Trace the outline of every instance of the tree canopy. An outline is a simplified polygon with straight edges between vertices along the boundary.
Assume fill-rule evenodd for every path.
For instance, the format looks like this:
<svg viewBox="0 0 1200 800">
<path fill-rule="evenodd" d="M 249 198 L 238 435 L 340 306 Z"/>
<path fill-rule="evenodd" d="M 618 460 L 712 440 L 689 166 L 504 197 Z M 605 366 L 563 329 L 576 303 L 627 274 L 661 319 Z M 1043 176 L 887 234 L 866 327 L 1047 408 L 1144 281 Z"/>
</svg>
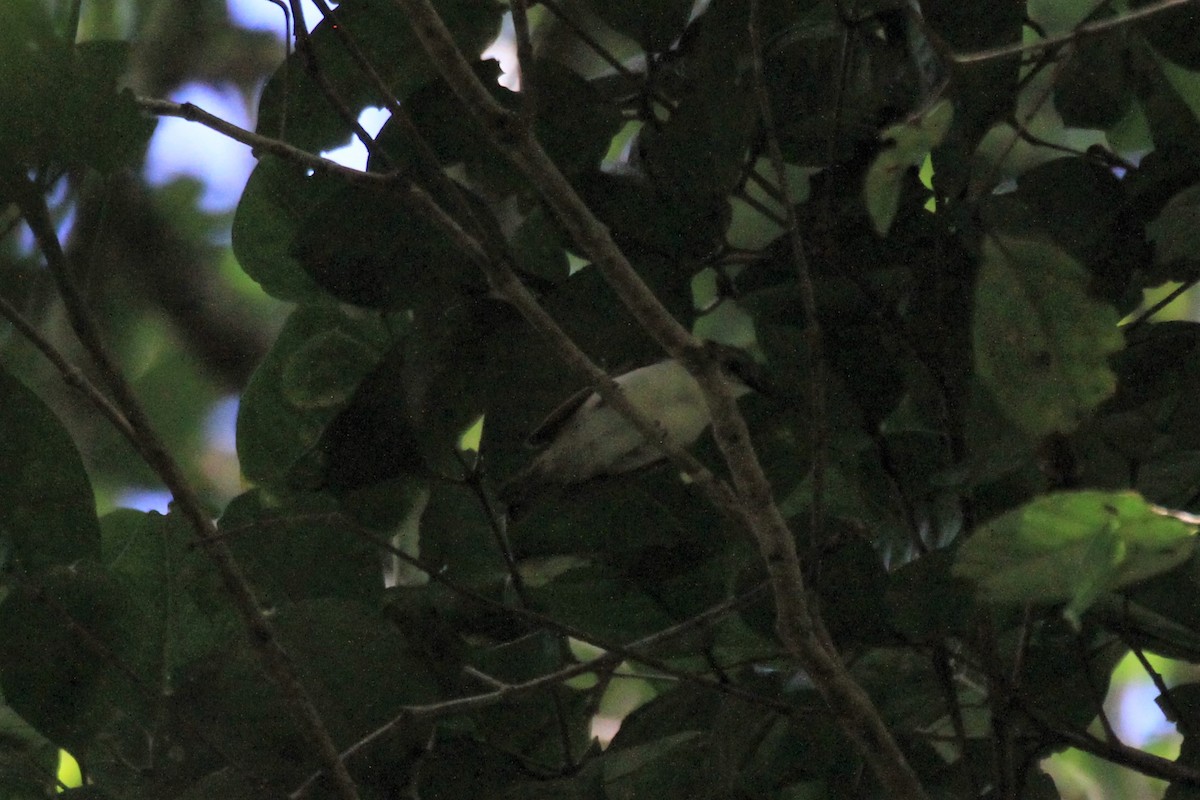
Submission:
<svg viewBox="0 0 1200 800">
<path fill-rule="evenodd" d="M 1200 326 L 1174 305 L 1200 277 L 1200 5 L 1192 0 L 961 2 L 945 0 L 358 0 L 275 3 L 287 41 L 233 26 L 224 3 L 8 1 L 0 12 L 0 325 L 0 796 L 16 798 L 588 798 L 1044 798 L 1075 796 L 1069 778 L 1042 765 L 1069 748 L 1089 755 L 1115 798 L 1135 784 L 1177 800 L 1199 795 L 1200 557 Z M 596 393 L 663 452 L 658 465 L 552 492 L 509 514 L 499 490 L 532 459 L 527 439 L 546 415 L 578 390 Z M 141 171 L 157 119 L 177 116 L 252 147 L 257 163 L 231 216 L 200 212 L 194 182 L 149 187 Z M 705 394 L 712 431 L 682 448 L 609 377 L 670 356 L 684 363 Z M 1132 653 L 1181 738 L 1177 754 L 1122 741 L 1103 704 L 1115 667 Z M 258 103 L 254 129 L 169 97 L 180 84 L 223 80 Z M 705 340 L 741 347 L 762 372 L 760 391 L 736 399 Z M 214 402 L 237 394 L 236 475 L 214 453 L 204 428 Z M 161 485 L 172 497 L 169 513 L 130 509 L 122 491 Z M 55 776 L 62 751 L 79 761 L 83 785 L 66 789 Z M 363 170 L 325 155 L 351 139 L 368 152 Z M 516 55 L 507 67 L 481 53 L 503 30 Z M 376 135 L 359 121 L 368 107 L 390 114 Z"/>
</svg>

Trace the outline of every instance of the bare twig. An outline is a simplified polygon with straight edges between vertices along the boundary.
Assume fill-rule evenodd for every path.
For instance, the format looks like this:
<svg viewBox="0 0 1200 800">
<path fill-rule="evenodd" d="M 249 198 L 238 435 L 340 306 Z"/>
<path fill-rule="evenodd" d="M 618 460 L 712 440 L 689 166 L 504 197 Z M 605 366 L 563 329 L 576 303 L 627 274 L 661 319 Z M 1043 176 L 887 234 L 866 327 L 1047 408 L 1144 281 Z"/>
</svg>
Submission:
<svg viewBox="0 0 1200 800">
<path fill-rule="evenodd" d="M 1078 731 L 1065 726 L 1059 726 L 1039 713 L 1027 708 L 1026 712 L 1030 718 L 1049 734 L 1057 737 L 1071 746 L 1110 762 L 1151 777 L 1200 788 L 1200 771 L 1179 762 L 1166 759 L 1116 741 L 1102 740 L 1084 731 Z"/>
<path fill-rule="evenodd" d="M 609 670 L 643 650 L 652 650 L 665 643 L 698 630 L 725 616 L 732 610 L 744 604 L 747 596 L 742 595 L 714 606 L 682 622 L 603 653 L 592 660 L 576 663 L 521 683 L 507 684 L 475 670 L 469 670 L 472 676 L 495 688 L 491 691 L 424 705 L 402 707 L 392 719 L 360 739 L 342 753 L 342 759 L 349 759 L 373 742 L 395 730 L 416 721 L 439 719 L 495 705 L 512 698 L 534 693 L 587 673 Z M 320 773 L 311 776 L 299 787 L 290 794 L 292 798 L 301 797 Z M 755 594 L 765 586 L 751 590 Z"/>
<path fill-rule="evenodd" d="M 1178 286 L 1161 299 L 1157 301 L 1144 311 L 1135 319 L 1123 327 L 1123 331 L 1128 334 L 1138 329 L 1148 322 L 1158 313 L 1200 282 L 1200 275 L 1189 279 Z"/>
<path fill-rule="evenodd" d="M 1164 12 L 1196 2 L 1198 0 L 1160 0 L 1159 2 L 1145 6 L 1120 16 L 1079 25 L 1069 33 L 1047 38 L 1039 42 L 1027 43 L 1016 43 L 970 53 L 954 54 L 950 56 L 956 65 L 973 66 L 1017 55 L 1055 49 L 1063 45 L 1112 30 L 1141 23 L 1150 18 Z"/>
<path fill-rule="evenodd" d="M 357 790 L 317 709 L 258 602 L 257 597 L 226 544 L 214 538 L 216 527 L 196 492 L 162 442 L 133 391 L 101 337 L 100 332 L 72 278 L 70 269 L 41 191 L 28 177 L 14 171 L 0 177 L 5 189 L 20 208 L 44 256 L 64 304 L 71 327 L 113 392 L 114 403 L 128 421 L 131 444 L 172 493 L 175 505 L 206 549 L 218 570 L 240 616 L 252 648 L 257 652 L 267 672 L 280 688 L 303 732 L 313 745 L 319 762 L 331 773 L 339 795 L 346 800 L 358 800 Z"/>
<path fill-rule="evenodd" d="M 795 708 L 782 701 L 758 695 L 731 684 L 718 682 L 703 675 L 685 671 L 641 651 L 632 651 L 620 644 L 599 639 L 594 634 L 535 611 L 511 606 L 459 584 L 447 576 L 444 570 L 404 551 L 341 511 L 332 511 L 264 519 L 223 529 L 220 534 L 228 538 L 248 533 L 256 527 L 307 522 L 319 523 L 336 522 L 345 530 L 424 573 L 430 579 L 456 595 L 494 611 L 510 615 L 531 625 L 540 627 L 621 656 L 624 660 L 642 664 L 676 680 L 740 699 L 748 703 L 781 713 L 795 713 Z M 762 582 L 720 605 L 725 614 L 736 612 L 758 600 L 768 588 L 767 582 Z M 697 631 L 713 625 L 721 618 L 719 614 L 705 613 L 679 624 L 694 624 Z"/>
<path fill-rule="evenodd" d="M 176 117 L 199 123 L 234 140 L 250 146 L 256 152 L 266 152 L 312 169 L 338 175 L 353 182 L 374 185 L 389 185 L 397 182 L 398 175 L 369 173 L 346 167 L 333 161 L 311 153 L 281 140 L 261 135 L 237 126 L 190 103 L 181 104 L 161 99 L 140 97 L 135 100 L 141 108 L 156 115 Z"/>
</svg>

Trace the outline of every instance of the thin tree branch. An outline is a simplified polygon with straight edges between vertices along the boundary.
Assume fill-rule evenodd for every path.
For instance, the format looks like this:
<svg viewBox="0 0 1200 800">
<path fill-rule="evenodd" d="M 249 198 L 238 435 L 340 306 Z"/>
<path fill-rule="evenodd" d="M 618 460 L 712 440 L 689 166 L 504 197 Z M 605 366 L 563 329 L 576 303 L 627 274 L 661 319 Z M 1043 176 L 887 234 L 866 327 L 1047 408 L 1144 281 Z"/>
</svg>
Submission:
<svg viewBox="0 0 1200 800">
<path fill-rule="evenodd" d="M 114 402 L 128 421 L 132 445 L 172 493 L 175 505 L 209 553 L 218 570 L 240 616 L 251 645 L 288 702 L 296 720 L 316 751 L 317 758 L 330 772 L 339 795 L 346 800 L 358 800 L 357 790 L 319 713 L 240 568 L 226 544 L 215 538 L 216 526 L 196 492 L 162 442 L 133 391 L 101 337 L 100 332 L 72 278 L 71 271 L 43 196 L 37 186 L 27 177 L 14 170 L 0 177 L 10 197 L 17 203 L 40 248 L 63 301 L 71 327 L 113 392 Z"/>
<path fill-rule="evenodd" d="M 343 166 L 334 161 L 315 155 L 281 140 L 261 135 L 235 125 L 202 109 L 191 103 L 181 103 L 153 98 L 137 97 L 136 101 L 140 108 L 156 115 L 176 117 L 201 124 L 234 140 L 250 146 L 256 153 L 265 152 L 309 168 L 337 175 L 357 183 L 373 185 L 389 185 L 397 182 L 399 176 L 394 173 L 370 173 Z"/>
<path fill-rule="evenodd" d="M 590 672 L 605 671 L 628 659 L 638 659 L 637 652 L 643 650 L 652 650 L 665 643 L 708 626 L 746 603 L 748 595 L 741 595 L 723 602 L 677 624 L 605 652 L 591 660 L 577 663 L 520 683 L 508 684 L 475 670 L 469 673 L 486 684 L 496 687 L 491 691 L 424 705 L 402 707 L 392 719 L 360 739 L 342 753 L 342 759 L 349 759 L 375 741 L 393 731 L 415 721 L 438 719 L 492 706 L 512 698 L 536 692 Z M 291 794 L 292 799 L 302 797 L 310 785 L 319 777 L 318 773 L 311 776 Z M 750 596 L 756 595 L 764 586 L 751 589 Z"/>
<path fill-rule="evenodd" d="M 713 433 L 733 476 L 739 496 L 729 497 L 728 508 L 741 518 L 756 538 L 770 577 L 777 610 L 777 629 L 791 656 L 804 667 L 839 722 L 884 786 L 897 798 L 925 798 L 925 793 L 870 698 L 854 680 L 831 645 L 818 614 L 810 607 L 794 538 L 776 504 L 733 395 L 717 364 L 705 356 L 702 344 L 670 315 L 617 247 L 605 226 L 596 218 L 519 119 L 495 102 L 476 77 L 429 0 L 392 0 L 408 18 L 439 72 L 496 145 L 526 176 L 585 255 L 589 257 L 642 327 L 693 373 L 704 390 L 713 421 Z M 669 444 L 662 432 L 638 423 L 638 430 L 661 446 Z M 529 294 L 521 284 L 496 286 L 502 293 Z M 626 400 L 607 379 L 613 399 Z M 727 488 L 713 481 L 719 493 L 729 494 Z M 627 407 L 617 407 L 628 418 Z"/>
<path fill-rule="evenodd" d="M 326 100 L 371 155 L 381 160 L 390 166 L 390 161 L 371 135 L 367 133 L 358 120 L 358 114 L 344 101 L 328 78 L 321 70 L 304 17 L 301 0 L 289 0 L 293 14 L 297 22 L 295 27 L 296 51 L 303 60 L 305 71 L 317 85 Z M 286 120 L 287 109 L 286 104 L 282 111 Z M 335 32 L 339 26 L 334 25 Z"/>
<path fill-rule="evenodd" d="M 380 174 L 356 170 L 308 152 L 287 143 L 240 128 L 189 103 L 182 104 L 151 98 L 138 98 L 137 102 L 142 108 L 159 115 L 179 117 L 202 124 L 235 140 L 249 145 L 257 151 L 268 152 L 302 166 L 325 171 L 359 184 L 400 189 L 404 200 L 447 235 L 472 262 L 481 267 L 490 264 L 491 260 L 479 242 L 462 228 L 460 224 L 439 206 L 427 192 L 399 172 Z"/>
<path fill-rule="evenodd" d="M 1118 741 L 1104 741 L 1088 733 L 1058 726 L 1040 714 L 1027 707 L 1026 712 L 1035 723 L 1049 734 L 1057 737 L 1071 746 L 1110 762 L 1151 777 L 1200 788 L 1200 771 L 1180 763 L 1151 754 Z"/>
<path fill-rule="evenodd" d="M 790 188 L 783 155 L 778 137 L 764 75 L 762 36 L 759 21 L 759 0 L 750 0 L 748 27 L 754 78 L 754 88 L 767 146 L 767 150 L 783 205 L 792 257 L 796 271 L 805 321 L 805 336 L 811 373 L 809 399 L 812 457 L 812 503 L 810 511 L 811 535 L 816 546 L 820 543 L 823 530 L 824 480 L 828 441 L 828 424 L 826 408 L 825 368 L 822 336 L 812 276 Z"/>
<path fill-rule="evenodd" d="M 1136 330 L 1151 320 L 1154 316 L 1179 297 L 1200 282 L 1200 276 L 1193 277 L 1182 283 L 1162 298 L 1153 304 L 1127 325 L 1123 326 L 1123 331 L 1128 334 Z"/>
<path fill-rule="evenodd" d="M 1145 6 L 1118 17 L 1101 20 L 1080 25 L 1068 33 L 1027 44 L 1017 43 L 969 53 L 951 54 L 951 58 L 956 65 L 973 66 L 1022 54 L 1039 52 L 1056 48 L 1092 36 L 1123 27 L 1138 24 L 1163 12 L 1197 2 L 1197 0 L 1160 0 L 1159 2 Z"/>
<path fill-rule="evenodd" d="M 132 427 L 121 411 L 93 384 L 84 375 L 81 369 L 69 362 L 63 354 L 52 344 L 13 306 L 5 299 L 0 296 L 0 315 L 7 319 L 21 335 L 33 345 L 60 373 L 65 383 L 80 391 L 87 399 L 126 439 L 132 439 L 135 435 Z"/>
</svg>

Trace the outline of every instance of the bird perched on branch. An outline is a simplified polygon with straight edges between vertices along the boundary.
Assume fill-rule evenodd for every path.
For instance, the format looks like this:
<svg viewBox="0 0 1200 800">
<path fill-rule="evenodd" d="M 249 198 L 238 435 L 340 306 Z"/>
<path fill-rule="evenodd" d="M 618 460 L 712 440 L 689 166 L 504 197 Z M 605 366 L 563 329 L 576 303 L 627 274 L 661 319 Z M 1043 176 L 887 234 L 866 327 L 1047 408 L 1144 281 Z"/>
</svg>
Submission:
<svg viewBox="0 0 1200 800">
<path fill-rule="evenodd" d="M 529 436 L 530 445 L 543 448 L 530 465 L 516 474 L 501 487 L 498 497 L 510 508 L 510 519 L 520 513 L 532 498 L 548 489 L 582 484 L 594 479 L 628 473 L 666 458 L 661 449 L 642 435 L 622 414 L 605 402 L 599 394 L 585 389 L 562 404 Z M 617 376 L 614 380 L 631 404 L 661 425 L 671 443 L 684 448 L 695 442 L 711 423 L 707 401 L 696 379 L 675 359 L 667 359 Z M 761 383 L 759 367 L 744 350 L 708 341 L 705 346 L 709 356 L 717 360 L 738 398 Z"/>
</svg>

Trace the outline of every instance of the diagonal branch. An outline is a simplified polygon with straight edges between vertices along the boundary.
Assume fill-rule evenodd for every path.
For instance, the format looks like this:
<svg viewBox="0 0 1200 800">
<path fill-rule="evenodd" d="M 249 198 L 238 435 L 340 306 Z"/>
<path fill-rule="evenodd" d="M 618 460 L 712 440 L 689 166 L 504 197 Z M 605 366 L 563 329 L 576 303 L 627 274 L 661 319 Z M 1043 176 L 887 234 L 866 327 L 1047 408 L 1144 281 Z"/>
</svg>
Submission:
<svg viewBox="0 0 1200 800">
<path fill-rule="evenodd" d="M 0 296 L 0 315 L 9 321 L 17 331 L 39 351 L 60 373 L 65 383 L 81 392 L 88 400 L 125 438 L 129 439 L 134 436 L 133 430 L 125 416 L 97 387 L 86 378 L 80 368 L 73 364 L 48 340 L 38 331 L 36 327 L 5 299 Z"/>
<path fill-rule="evenodd" d="M 62 299 L 73 331 L 94 362 L 113 394 L 114 403 L 128 422 L 128 429 L 121 429 L 137 451 L 172 493 L 175 504 L 213 560 L 241 618 L 251 644 L 267 672 L 286 698 L 299 725 L 313 746 L 319 760 L 330 772 L 339 795 L 346 800 L 357 800 L 358 792 L 318 711 L 249 584 L 227 545 L 217 537 L 216 527 L 195 490 L 161 440 L 105 343 L 76 285 L 43 196 L 36 183 L 14 169 L 0 176 L 0 184 L 18 205 L 43 254 Z"/>
<path fill-rule="evenodd" d="M 973 66 L 1022 54 L 1048 51 L 1085 38 L 1128 26 L 1136 25 L 1164 12 L 1191 4 L 1195 4 L 1198 0 L 1161 0 L 1155 4 L 1147 5 L 1123 15 L 1080 25 L 1068 33 L 1051 37 L 1032 43 L 1016 43 L 969 53 L 951 54 L 951 58 L 956 65 Z"/>
<path fill-rule="evenodd" d="M 257 153 L 266 152 L 312 169 L 337 175 L 353 182 L 374 185 L 388 185 L 396 182 L 398 176 L 389 173 L 379 174 L 360 171 L 311 153 L 281 140 L 261 135 L 240 127 L 208 112 L 191 103 L 181 103 L 154 98 L 138 97 L 135 102 L 144 110 L 159 116 L 176 117 L 201 124 L 234 140 L 250 146 Z"/>
</svg>

